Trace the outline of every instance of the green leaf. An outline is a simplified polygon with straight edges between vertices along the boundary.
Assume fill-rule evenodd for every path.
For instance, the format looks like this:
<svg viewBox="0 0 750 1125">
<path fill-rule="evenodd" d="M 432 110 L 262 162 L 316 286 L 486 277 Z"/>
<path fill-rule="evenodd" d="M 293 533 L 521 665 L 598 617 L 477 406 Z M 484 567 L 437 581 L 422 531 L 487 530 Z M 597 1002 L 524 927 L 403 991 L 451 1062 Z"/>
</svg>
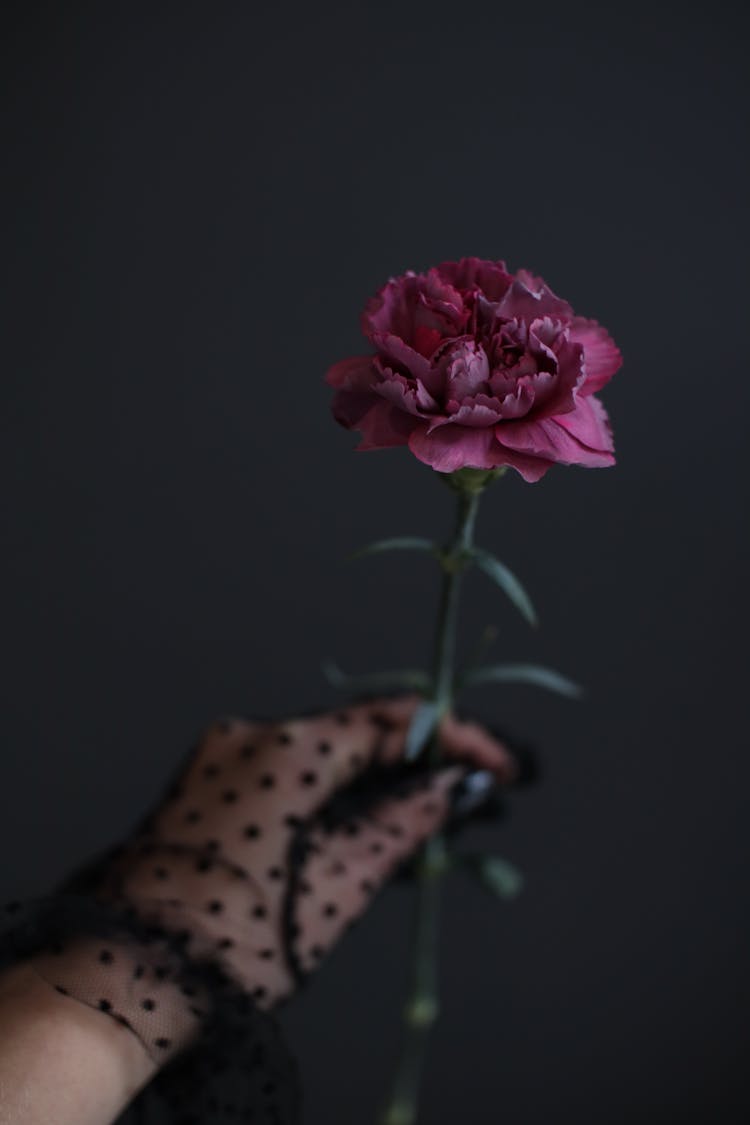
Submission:
<svg viewBox="0 0 750 1125">
<path fill-rule="evenodd" d="M 428 742 L 435 728 L 438 716 L 438 707 L 436 703 L 430 701 L 426 701 L 419 706 L 412 719 L 407 733 L 405 745 L 405 757 L 407 761 L 412 761 L 417 758 Z"/>
<path fill-rule="evenodd" d="M 479 855 L 460 856 L 462 861 L 468 871 L 476 877 L 482 886 L 502 899 L 509 900 L 517 897 L 523 888 L 524 879 L 521 873 L 513 864 L 497 856 Z"/>
<path fill-rule="evenodd" d="M 535 628 L 538 624 L 537 615 L 529 596 L 519 580 L 508 567 L 492 555 L 480 549 L 474 549 L 472 556 L 482 571 L 490 578 L 497 583 L 528 622 Z"/>
<path fill-rule="evenodd" d="M 368 555 L 390 550 L 418 550 L 434 552 L 437 550 L 436 545 L 429 539 L 418 537 L 399 537 L 380 540 L 366 546 L 348 557 L 348 562 Z"/>
<path fill-rule="evenodd" d="M 475 686 L 486 683 L 520 683 L 538 686 L 570 698 L 579 698 L 584 694 L 583 688 L 554 670 L 542 666 L 526 664 L 505 664 L 472 669 L 465 673 L 462 679 L 462 686 Z"/>
<path fill-rule="evenodd" d="M 410 689 L 427 695 L 431 688 L 431 681 L 428 674 L 418 669 L 396 669 L 355 676 L 345 674 L 334 662 L 328 661 L 322 665 L 323 675 L 332 686 L 345 690 L 359 692 L 387 692 L 395 690 Z"/>
</svg>

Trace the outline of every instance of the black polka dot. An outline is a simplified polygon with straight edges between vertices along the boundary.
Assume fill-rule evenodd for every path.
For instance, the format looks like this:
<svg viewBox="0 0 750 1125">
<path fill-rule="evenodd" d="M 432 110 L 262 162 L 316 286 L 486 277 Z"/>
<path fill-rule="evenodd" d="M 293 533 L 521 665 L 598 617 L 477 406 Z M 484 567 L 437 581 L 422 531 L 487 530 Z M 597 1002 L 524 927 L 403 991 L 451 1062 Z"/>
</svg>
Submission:
<svg viewBox="0 0 750 1125">
<path fill-rule="evenodd" d="M 331 870 L 331 874 L 336 875 L 342 875 L 346 873 L 346 866 L 342 861 L 337 861 L 332 865 Z"/>
<path fill-rule="evenodd" d="M 304 880 L 301 880 L 298 885 L 299 892 L 306 895 L 312 893 L 312 887 L 310 883 Z"/>
<path fill-rule="evenodd" d="M 215 839 L 208 839 L 205 844 L 205 848 L 213 852 L 220 850 L 220 842 Z"/>
<path fill-rule="evenodd" d="M 223 792 L 221 796 L 222 801 L 226 803 L 232 803 L 236 802 L 238 798 L 238 794 L 236 790 L 232 789 L 228 789 Z"/>
<path fill-rule="evenodd" d="M 201 813 L 197 810 L 193 809 L 193 810 L 188 811 L 185 817 L 186 822 L 191 823 L 197 823 L 201 818 Z"/>
<path fill-rule="evenodd" d="M 233 947 L 235 943 L 231 938 L 225 937 L 217 941 L 217 948 L 224 950 L 228 949 Z"/>
<path fill-rule="evenodd" d="M 266 908 L 262 905 L 256 905 L 251 912 L 252 916 L 258 919 L 266 918 L 267 912 Z"/>
<path fill-rule="evenodd" d="M 315 784 L 317 780 L 317 774 L 312 771 L 306 771 L 301 774 L 300 779 L 301 783 L 305 786 L 310 786 Z"/>
<path fill-rule="evenodd" d="M 190 985 L 182 985 L 180 990 L 185 996 L 192 997 L 197 993 L 194 987 Z"/>
<path fill-rule="evenodd" d="M 156 1004 L 154 1000 L 150 998 L 145 998 L 141 1003 L 142 1008 L 147 1011 L 154 1011 L 156 1007 Z"/>
<path fill-rule="evenodd" d="M 134 979 L 139 979 L 143 977 L 145 971 L 144 966 L 139 964 L 135 968 L 133 975 Z"/>
<path fill-rule="evenodd" d="M 373 892 L 375 888 L 373 883 L 368 880 L 363 880 L 360 885 L 361 889 L 364 893 L 368 894 Z"/>
<path fill-rule="evenodd" d="M 155 1040 L 155 1045 L 162 1049 L 167 1049 L 171 1044 L 171 1040 L 165 1037 L 160 1037 Z"/>
<path fill-rule="evenodd" d="M 223 909 L 223 903 L 218 900 L 213 900 L 208 903 L 207 908 L 208 912 L 215 914 L 220 913 Z"/>
<path fill-rule="evenodd" d="M 402 837 L 404 834 L 404 829 L 399 825 L 390 825 L 387 830 L 391 836 L 395 838 Z"/>
<path fill-rule="evenodd" d="M 211 859 L 204 857 L 197 859 L 195 866 L 197 871 L 204 873 L 210 871 L 214 868 L 214 863 Z"/>
<path fill-rule="evenodd" d="M 272 788 L 275 784 L 275 777 L 271 774 L 265 774 L 261 776 L 259 783 L 261 788 L 267 789 Z"/>
<path fill-rule="evenodd" d="M 290 733 L 286 731 L 282 731 L 277 735 L 277 740 L 280 744 L 284 745 L 288 745 L 292 743 L 293 739 Z"/>
<path fill-rule="evenodd" d="M 375 842 L 370 845 L 370 850 L 372 854 L 378 854 L 382 853 L 383 849 L 383 843 Z"/>
<path fill-rule="evenodd" d="M 268 870 L 268 877 L 274 880 L 280 880 L 283 876 L 283 870 L 279 867 L 275 866 Z"/>
<path fill-rule="evenodd" d="M 110 1001 L 106 999 L 100 999 L 98 1002 L 98 1006 L 100 1010 L 107 1012 L 111 1011 L 112 1005 Z"/>
<path fill-rule="evenodd" d="M 260 828 L 254 824 L 249 824 L 243 830 L 243 835 L 248 839 L 256 839 L 260 837 L 261 833 Z"/>
<path fill-rule="evenodd" d="M 304 823 L 303 818 L 293 814 L 289 814 L 284 819 L 284 823 L 290 828 L 295 829 L 299 827 Z"/>
<path fill-rule="evenodd" d="M 245 759 L 251 758 L 257 751 L 256 746 L 251 744 L 246 744 L 240 747 L 240 756 Z"/>
<path fill-rule="evenodd" d="M 316 960 L 321 960 L 325 955 L 325 950 L 322 946 L 318 945 L 314 945 L 310 951 L 310 956 Z"/>
<path fill-rule="evenodd" d="M 271 949 L 264 949 L 259 952 L 259 957 L 264 960 L 270 960 L 274 958 L 274 951 Z"/>
<path fill-rule="evenodd" d="M 325 756 L 331 753 L 332 748 L 330 743 L 326 741 L 322 741 L 318 744 L 317 749 L 320 754 Z"/>
<path fill-rule="evenodd" d="M 210 763 L 204 767 L 203 772 L 204 777 L 209 778 L 213 778 L 219 775 L 220 771 L 219 766 L 214 763 Z"/>
<path fill-rule="evenodd" d="M 256 999 L 263 999 L 267 994 L 267 990 L 263 986 L 259 986 L 254 988 L 252 992 L 252 996 Z"/>
<path fill-rule="evenodd" d="M 323 907 L 323 912 L 324 916 L 329 917 L 334 917 L 338 913 L 338 909 L 335 903 L 328 903 Z"/>
<path fill-rule="evenodd" d="M 114 957 L 111 951 L 106 949 L 102 949 L 99 954 L 99 961 L 104 964 L 110 964 L 114 962 Z"/>
<path fill-rule="evenodd" d="M 394 721 L 378 713 L 372 713 L 369 717 L 371 723 L 384 732 L 389 732 L 395 729 L 396 725 Z"/>
</svg>

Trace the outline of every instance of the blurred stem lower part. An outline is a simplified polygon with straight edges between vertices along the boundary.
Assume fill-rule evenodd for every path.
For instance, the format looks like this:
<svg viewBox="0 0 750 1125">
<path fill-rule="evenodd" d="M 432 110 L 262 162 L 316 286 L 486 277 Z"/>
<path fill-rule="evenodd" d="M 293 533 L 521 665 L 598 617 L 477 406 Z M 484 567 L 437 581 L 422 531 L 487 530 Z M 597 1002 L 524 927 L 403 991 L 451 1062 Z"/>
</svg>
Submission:
<svg viewBox="0 0 750 1125">
<path fill-rule="evenodd" d="M 390 1100 L 379 1125 L 413 1125 L 417 1122 L 420 1085 L 427 1051 L 429 1032 L 438 1015 L 437 956 L 441 879 L 446 866 L 446 845 L 443 836 L 439 834 L 430 838 L 421 849 L 417 862 L 417 882 L 414 939 L 414 952 L 411 993 L 404 1010 L 404 1031 L 402 1049 Z M 452 707 L 459 591 L 463 572 L 470 559 L 479 500 L 486 481 L 467 488 L 465 481 L 458 481 L 454 478 L 447 481 L 457 493 L 458 507 L 454 536 L 441 555 L 443 577 L 436 633 L 433 678 L 433 699 L 438 709 L 437 723 Z M 439 765 L 439 743 L 434 734 L 426 750 L 432 769 Z"/>
</svg>

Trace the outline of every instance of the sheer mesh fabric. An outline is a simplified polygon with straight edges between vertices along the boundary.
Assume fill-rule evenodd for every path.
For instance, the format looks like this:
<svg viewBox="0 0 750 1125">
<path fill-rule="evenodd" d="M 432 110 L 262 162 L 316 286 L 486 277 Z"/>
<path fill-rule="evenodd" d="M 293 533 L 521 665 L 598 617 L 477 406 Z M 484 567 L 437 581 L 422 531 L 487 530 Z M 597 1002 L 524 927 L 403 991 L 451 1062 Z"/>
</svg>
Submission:
<svg viewBox="0 0 750 1125">
<path fill-rule="evenodd" d="M 419 846 L 465 798 L 464 780 L 479 771 L 498 784 L 519 780 L 518 756 L 482 726 L 449 716 L 440 727 L 441 768 L 431 771 L 402 763 L 405 735 L 417 698 L 360 701 L 340 710 L 276 721 L 224 719 L 212 724 L 182 762 L 168 788 L 125 841 L 99 855 L 42 898 L 0 907 L 0 968 L 24 957 L 58 991 L 104 1012 L 128 1034 L 134 1034 L 160 1069 L 119 1120 L 123 1122 L 190 1123 L 245 1121 L 263 1125 L 293 1125 L 301 1119 L 297 1067 L 279 1031 L 272 1009 L 294 994 L 391 875 L 408 864 Z"/>
</svg>

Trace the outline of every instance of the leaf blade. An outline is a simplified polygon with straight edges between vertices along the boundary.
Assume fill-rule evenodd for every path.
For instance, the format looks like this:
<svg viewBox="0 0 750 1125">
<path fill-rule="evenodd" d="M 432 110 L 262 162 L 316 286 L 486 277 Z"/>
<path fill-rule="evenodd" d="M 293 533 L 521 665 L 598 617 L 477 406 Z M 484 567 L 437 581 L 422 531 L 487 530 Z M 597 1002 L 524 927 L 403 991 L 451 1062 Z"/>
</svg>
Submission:
<svg viewBox="0 0 750 1125">
<path fill-rule="evenodd" d="M 436 546 L 431 540 L 421 537 L 406 537 L 394 537 L 376 541 L 347 556 L 347 561 L 352 561 L 359 558 L 389 550 L 418 550 L 434 552 L 437 550 Z"/>
<path fill-rule="evenodd" d="M 470 669 L 463 677 L 463 686 L 475 686 L 488 683 L 521 683 L 540 687 L 569 698 L 580 698 L 585 694 L 582 687 L 555 670 L 544 666 L 525 664 L 506 664 Z"/>
<path fill-rule="evenodd" d="M 438 705 L 431 701 L 425 701 L 417 709 L 413 716 L 406 736 L 404 754 L 406 760 L 411 761 L 415 760 L 428 742 L 437 724 L 438 712 Z"/>
<path fill-rule="evenodd" d="M 513 864 L 499 856 L 473 854 L 461 856 L 462 863 L 484 888 L 496 896 L 505 900 L 515 899 L 522 891 L 525 881 L 521 872 Z"/>
<path fill-rule="evenodd" d="M 428 674 L 419 669 L 397 669 L 354 676 L 343 672 L 333 661 L 325 661 L 322 665 L 323 675 L 331 686 L 344 690 L 355 691 L 387 692 L 392 690 L 409 689 L 425 694 L 431 690 L 431 680 Z"/>
<path fill-rule="evenodd" d="M 536 628 L 538 624 L 538 616 L 529 595 L 516 575 L 503 563 L 490 553 L 476 548 L 472 553 L 472 557 L 481 570 L 502 589 L 505 594 L 531 626 Z"/>
</svg>

